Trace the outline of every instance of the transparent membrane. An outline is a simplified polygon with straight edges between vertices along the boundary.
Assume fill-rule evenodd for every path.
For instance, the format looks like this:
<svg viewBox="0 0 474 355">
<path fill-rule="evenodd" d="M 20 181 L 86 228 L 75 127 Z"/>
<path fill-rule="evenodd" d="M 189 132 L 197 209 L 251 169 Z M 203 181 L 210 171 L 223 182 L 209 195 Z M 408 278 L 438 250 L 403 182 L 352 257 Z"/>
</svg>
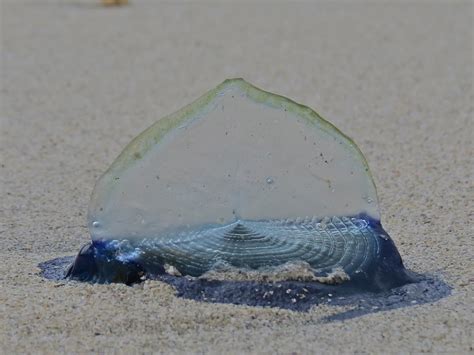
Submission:
<svg viewBox="0 0 474 355">
<path fill-rule="evenodd" d="M 130 143 L 96 184 L 89 207 L 88 222 L 93 242 L 82 249 L 68 272 L 68 277 L 85 281 L 134 283 L 144 275 L 185 275 L 228 279 L 237 277 L 264 279 L 300 278 L 322 283 L 348 282 L 370 289 L 383 289 L 409 282 L 398 251 L 380 223 L 375 186 L 364 157 L 353 141 L 313 111 L 286 98 L 260 90 L 240 79 L 228 80 L 176 113 L 162 119 L 141 134 Z"/>
<path fill-rule="evenodd" d="M 158 238 L 188 229 L 193 230 L 204 225 L 223 226 L 241 220 L 268 220 L 311 217 L 367 215 L 375 220 L 379 219 L 376 191 L 364 157 L 354 143 L 337 129 L 308 108 L 282 97 L 259 90 L 241 79 L 232 79 L 225 82 L 184 109 L 159 121 L 132 141 L 98 182 L 94 190 L 89 210 L 89 226 L 93 240 L 113 240 L 143 238 Z"/>
</svg>

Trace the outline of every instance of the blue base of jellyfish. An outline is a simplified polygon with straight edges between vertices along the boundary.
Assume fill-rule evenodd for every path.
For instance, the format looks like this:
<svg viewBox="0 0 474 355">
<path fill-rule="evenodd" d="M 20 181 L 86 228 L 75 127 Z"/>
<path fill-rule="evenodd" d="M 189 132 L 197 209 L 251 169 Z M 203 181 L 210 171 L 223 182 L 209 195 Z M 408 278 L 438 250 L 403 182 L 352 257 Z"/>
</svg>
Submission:
<svg viewBox="0 0 474 355">
<path fill-rule="evenodd" d="M 272 221 L 238 221 L 226 226 L 199 228 L 176 237 L 155 239 L 144 238 L 133 243 L 127 240 L 94 241 L 82 248 L 67 272 L 67 278 L 82 281 L 100 283 L 118 283 L 133 284 L 147 278 L 155 278 L 167 274 L 167 267 L 172 266 L 180 275 L 194 278 L 205 279 L 208 272 L 222 269 L 222 265 L 240 271 L 267 272 L 290 262 L 302 262 L 309 266 L 314 273 L 316 281 L 329 277 L 335 270 L 341 270 L 347 277 L 340 282 L 325 282 L 329 284 L 336 284 L 336 288 L 383 291 L 415 281 L 413 275 L 405 269 L 402 260 L 394 243 L 378 221 L 372 219 L 365 215 L 353 217 L 337 217 L 318 219 L 299 219 Z"/>
</svg>

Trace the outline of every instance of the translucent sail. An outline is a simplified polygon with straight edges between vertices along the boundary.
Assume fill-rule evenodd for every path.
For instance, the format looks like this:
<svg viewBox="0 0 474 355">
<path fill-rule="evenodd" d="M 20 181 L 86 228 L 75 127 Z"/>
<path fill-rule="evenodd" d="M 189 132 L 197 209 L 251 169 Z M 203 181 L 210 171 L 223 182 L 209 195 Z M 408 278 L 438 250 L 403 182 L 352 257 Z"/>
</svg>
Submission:
<svg viewBox="0 0 474 355">
<path fill-rule="evenodd" d="M 313 275 L 314 281 L 333 283 L 337 280 L 373 289 L 384 289 L 408 281 L 399 253 L 380 223 L 375 186 L 364 157 L 353 141 L 313 111 L 286 98 L 260 90 L 239 78 L 226 81 L 185 108 L 160 120 L 133 140 L 96 184 L 90 203 L 88 221 L 93 243 L 82 249 L 68 273 L 71 278 L 99 282 L 120 282 L 131 283 L 141 279 L 141 275 L 161 275 L 172 269 L 172 275 L 208 276 L 218 270 L 226 270 L 235 275 L 249 274 L 287 275 L 287 270 L 296 270 L 297 275 Z"/>
<path fill-rule="evenodd" d="M 285 98 L 261 90 L 240 79 L 226 81 L 190 105 L 170 116 L 163 118 L 132 141 L 96 184 L 89 210 L 89 225 L 93 240 L 148 238 L 158 238 L 163 234 L 204 225 L 225 225 L 240 220 L 260 220 L 333 216 L 354 216 L 363 214 L 379 220 L 376 191 L 366 161 L 356 145 L 336 128 L 310 109 Z"/>
</svg>

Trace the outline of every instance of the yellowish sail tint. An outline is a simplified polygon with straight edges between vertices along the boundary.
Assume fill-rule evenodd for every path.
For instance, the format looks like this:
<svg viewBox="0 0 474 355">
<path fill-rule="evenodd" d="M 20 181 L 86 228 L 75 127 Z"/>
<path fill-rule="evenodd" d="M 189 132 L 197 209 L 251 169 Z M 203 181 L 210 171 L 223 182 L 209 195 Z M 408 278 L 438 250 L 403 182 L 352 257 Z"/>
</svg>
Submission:
<svg viewBox="0 0 474 355">
<path fill-rule="evenodd" d="M 175 113 L 160 120 L 137 137 L 130 143 L 96 184 L 89 208 L 89 226 L 93 240 L 99 241 L 144 238 L 157 238 L 178 231 L 193 230 L 202 225 L 214 226 L 225 225 L 241 220 L 280 220 L 301 218 L 366 215 L 372 219 L 379 220 L 376 189 L 364 157 L 354 142 L 308 107 L 296 103 L 284 97 L 263 91 L 240 79 L 231 79 L 224 82 L 194 102 Z"/>
</svg>

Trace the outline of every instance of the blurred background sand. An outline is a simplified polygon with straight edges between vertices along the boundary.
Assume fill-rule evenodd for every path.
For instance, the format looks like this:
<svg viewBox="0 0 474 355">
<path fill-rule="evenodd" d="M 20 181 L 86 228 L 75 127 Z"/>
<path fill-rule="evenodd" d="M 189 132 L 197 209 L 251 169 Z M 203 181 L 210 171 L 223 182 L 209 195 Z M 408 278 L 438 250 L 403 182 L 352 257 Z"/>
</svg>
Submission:
<svg viewBox="0 0 474 355">
<path fill-rule="evenodd" d="M 473 2 L 387 2 L 376 4 L 357 1 L 297 3 L 273 2 L 191 3 L 132 0 L 128 6 L 104 8 L 94 1 L 37 1 L 2 1 L 1 14 L 2 103 L 0 145 L 1 162 L 0 249 L 0 353 L 76 353 L 93 352 L 318 353 L 443 352 L 462 353 L 473 352 L 473 168 Z M 85 218 L 89 196 L 96 179 L 107 168 L 130 139 L 164 115 L 173 112 L 229 77 L 243 77 L 261 88 L 290 97 L 313 108 L 354 139 L 365 154 L 376 179 L 384 225 L 394 239 L 409 269 L 438 275 L 454 288 L 452 295 L 438 302 L 377 313 L 341 322 L 321 323 L 322 317 L 343 311 L 337 307 L 317 306 L 307 313 L 227 305 L 199 303 L 174 297 L 171 287 L 157 282 L 134 288 L 118 285 L 64 284 L 41 279 L 36 264 L 56 257 L 72 255 L 89 239 Z"/>
</svg>

